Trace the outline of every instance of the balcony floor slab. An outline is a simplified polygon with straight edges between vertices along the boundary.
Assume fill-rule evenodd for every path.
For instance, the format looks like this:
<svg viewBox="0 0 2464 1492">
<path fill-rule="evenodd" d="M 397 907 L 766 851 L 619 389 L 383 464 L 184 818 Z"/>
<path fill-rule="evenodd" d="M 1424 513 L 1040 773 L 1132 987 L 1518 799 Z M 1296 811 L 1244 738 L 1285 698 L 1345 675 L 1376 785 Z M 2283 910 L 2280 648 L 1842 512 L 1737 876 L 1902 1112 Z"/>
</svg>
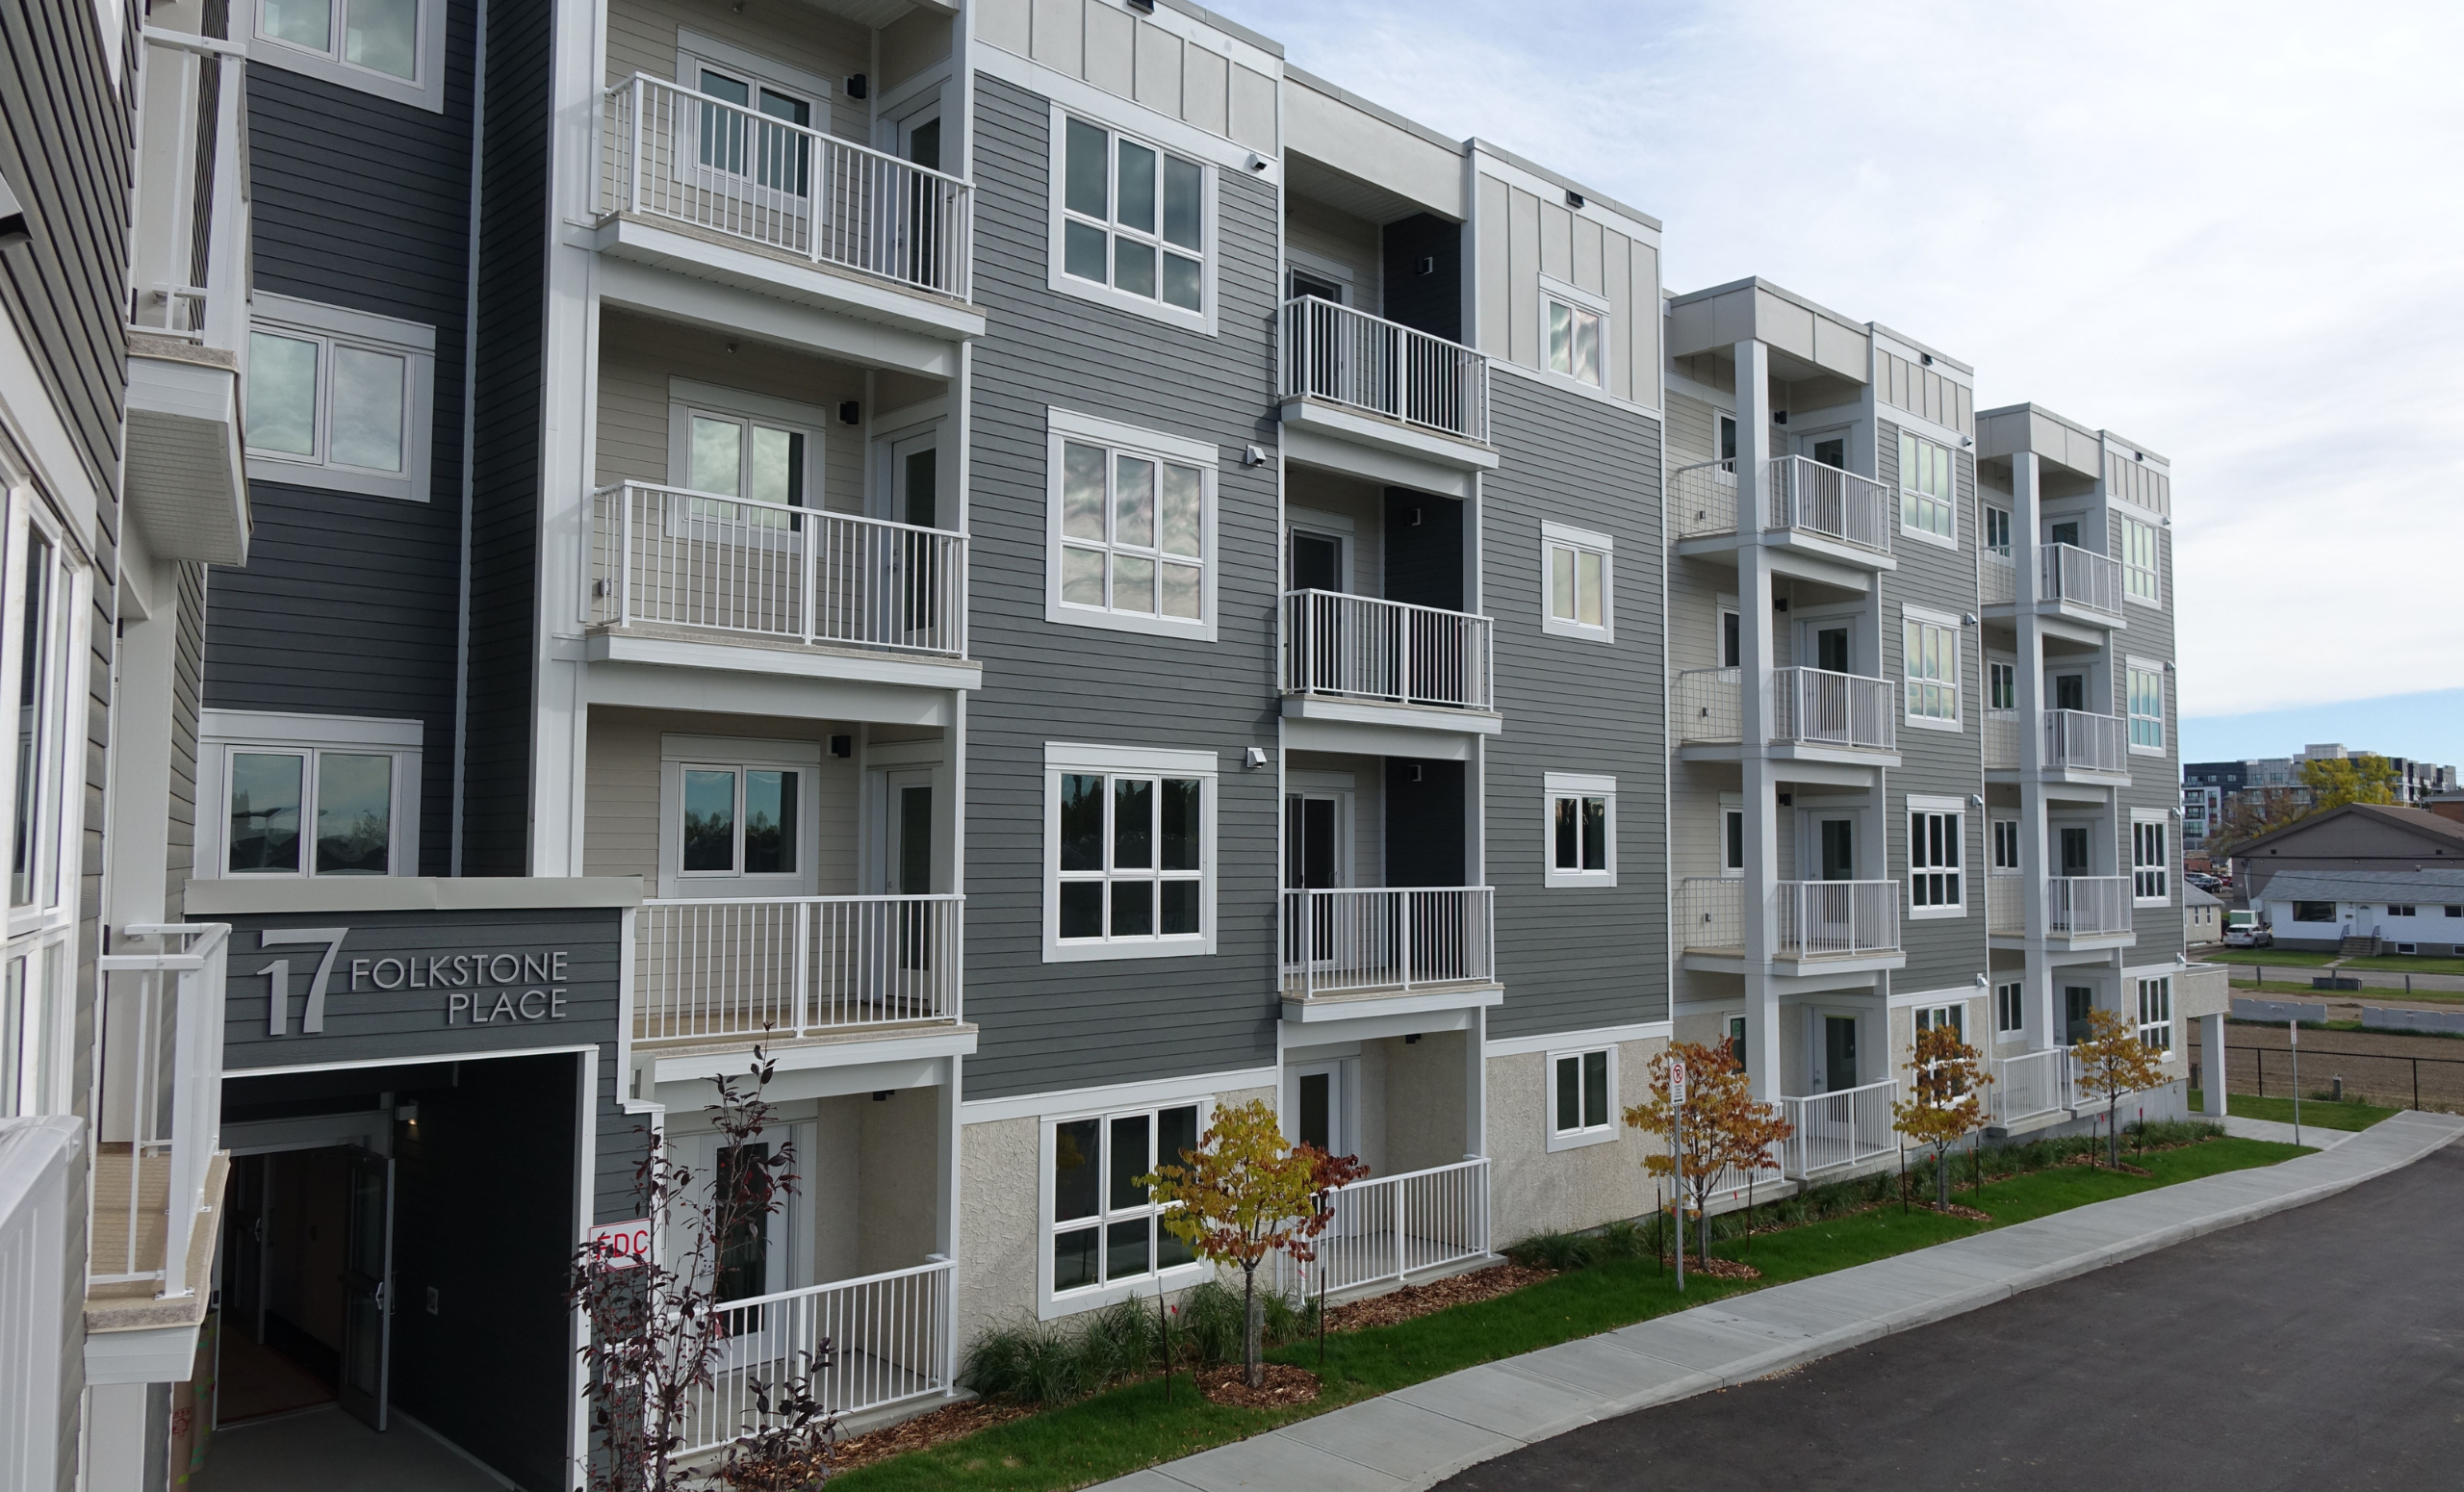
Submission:
<svg viewBox="0 0 2464 1492">
<path fill-rule="evenodd" d="M 602 254 L 912 332 L 952 341 L 981 338 L 987 327 L 986 313 L 967 302 L 792 255 L 685 223 L 618 213 L 602 219 L 592 243 Z"/>
</svg>

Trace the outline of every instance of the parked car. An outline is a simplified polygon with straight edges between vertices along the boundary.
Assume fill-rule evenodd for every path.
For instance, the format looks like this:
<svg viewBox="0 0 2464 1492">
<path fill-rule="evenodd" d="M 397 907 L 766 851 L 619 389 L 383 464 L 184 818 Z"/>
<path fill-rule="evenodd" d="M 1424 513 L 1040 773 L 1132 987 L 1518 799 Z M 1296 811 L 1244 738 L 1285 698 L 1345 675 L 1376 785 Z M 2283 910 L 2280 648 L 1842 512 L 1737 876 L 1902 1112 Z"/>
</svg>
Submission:
<svg viewBox="0 0 2464 1492">
<path fill-rule="evenodd" d="M 2220 890 L 2222 883 L 2215 876 L 2201 872 L 2187 872 L 2185 877 L 2188 882 L 2201 889 L 2213 894 Z"/>
<path fill-rule="evenodd" d="M 2227 910 L 2225 916 L 2224 941 L 2227 947 L 2272 947 L 2272 926 L 2261 919 L 2255 910 Z"/>
</svg>

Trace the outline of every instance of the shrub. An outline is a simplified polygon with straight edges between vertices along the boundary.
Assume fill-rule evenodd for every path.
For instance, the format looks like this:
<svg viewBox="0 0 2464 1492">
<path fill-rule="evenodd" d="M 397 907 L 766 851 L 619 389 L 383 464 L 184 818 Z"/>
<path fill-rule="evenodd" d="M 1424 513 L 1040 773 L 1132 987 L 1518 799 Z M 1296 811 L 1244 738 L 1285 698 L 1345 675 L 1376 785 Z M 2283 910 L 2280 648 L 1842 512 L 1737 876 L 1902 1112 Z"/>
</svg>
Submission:
<svg viewBox="0 0 2464 1492">
<path fill-rule="evenodd" d="M 986 1330 L 970 1344 L 962 1357 L 959 1380 L 983 1397 L 1031 1404 L 1057 1404 L 1162 1370 L 1165 1352 L 1164 1330 L 1153 1300 L 1132 1298 L 1068 1322 L 1002 1325 Z M 1171 1327 L 1172 1357 L 1176 1365 L 1213 1365 L 1241 1358 L 1244 1308 L 1240 1293 L 1217 1281 L 1206 1281 L 1183 1295 Z M 1266 1299 L 1266 1342 L 1270 1348 L 1298 1340 L 1317 1330 L 1317 1301 L 1296 1303 L 1270 1293 Z"/>
</svg>

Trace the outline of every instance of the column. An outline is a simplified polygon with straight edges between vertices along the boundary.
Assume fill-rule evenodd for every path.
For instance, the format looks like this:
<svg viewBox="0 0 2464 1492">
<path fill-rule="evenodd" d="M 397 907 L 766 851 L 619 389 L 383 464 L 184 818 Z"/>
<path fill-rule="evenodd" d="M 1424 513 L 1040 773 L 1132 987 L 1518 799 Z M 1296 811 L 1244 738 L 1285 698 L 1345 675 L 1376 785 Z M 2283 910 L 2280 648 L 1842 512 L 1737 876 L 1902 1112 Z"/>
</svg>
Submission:
<svg viewBox="0 0 2464 1492">
<path fill-rule="evenodd" d="M 2227 1115 L 2226 1053 L 2225 1049 L 2224 1012 L 2198 1016 L 2202 1075 L 2202 1114 L 2220 1120 Z"/>
<path fill-rule="evenodd" d="M 1769 1102 L 1781 1095 L 1777 996 L 1770 984 L 1769 963 L 1777 947 L 1776 900 L 1778 879 L 1776 774 L 1766 753 L 1770 725 L 1770 691 L 1775 660 L 1773 579 L 1768 551 L 1760 544 L 1760 515 L 1769 445 L 1768 349 L 1758 341 L 1746 341 L 1735 346 L 1739 546 L 1737 552 L 1740 647 L 1739 677 L 1741 800 L 1745 818 L 1744 863 L 1740 889 L 1746 1016 L 1746 1057 L 1756 1097 Z"/>
<path fill-rule="evenodd" d="M 2042 780 L 2046 697 L 2041 623 L 2035 607 L 2039 590 L 2040 510 L 2039 459 L 2033 451 L 2014 453 L 2012 535 L 2016 642 L 2016 705 L 2021 808 L 2021 891 L 2024 913 L 2024 1009 L 2026 1044 L 2031 1051 L 2063 1044 L 2047 951 L 2048 898 L 2046 879 L 2052 867 Z"/>
</svg>

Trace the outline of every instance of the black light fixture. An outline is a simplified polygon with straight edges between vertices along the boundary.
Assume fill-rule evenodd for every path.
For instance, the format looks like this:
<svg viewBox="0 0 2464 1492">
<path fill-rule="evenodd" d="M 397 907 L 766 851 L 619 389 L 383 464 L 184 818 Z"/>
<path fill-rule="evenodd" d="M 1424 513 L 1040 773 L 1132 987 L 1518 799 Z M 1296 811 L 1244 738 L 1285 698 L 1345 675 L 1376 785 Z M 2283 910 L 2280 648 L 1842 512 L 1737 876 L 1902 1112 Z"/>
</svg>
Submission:
<svg viewBox="0 0 2464 1492">
<path fill-rule="evenodd" d="M 1774 597 L 1774 610 L 1786 611 L 1789 606 L 1789 600 L 1784 597 Z"/>
<path fill-rule="evenodd" d="M 1935 360 L 1932 354 L 1928 352 L 1920 352 L 1921 361 L 1923 365 L 1929 367 L 1933 365 Z"/>
<path fill-rule="evenodd" d="M 830 737 L 830 749 L 833 758 L 845 759 L 852 758 L 853 734 L 834 734 Z"/>
<path fill-rule="evenodd" d="M 887 1102 L 893 1095 L 894 1090 L 873 1091 L 871 1097 L 873 1102 Z"/>
<path fill-rule="evenodd" d="M 859 401 L 851 399 L 841 401 L 838 408 L 838 417 L 841 424 L 855 425 L 860 424 L 860 407 Z"/>
<path fill-rule="evenodd" d="M 1777 795 L 1778 806 L 1788 807 L 1792 806 L 1792 794 L 1787 792 L 1782 792 Z"/>
<path fill-rule="evenodd" d="M 1583 194 L 1569 189 L 1565 193 L 1566 205 L 1570 208 L 1579 210 L 1587 204 Z"/>
<path fill-rule="evenodd" d="M 1427 275 L 1435 273 L 1436 262 L 1434 256 L 1423 256 L 1417 261 L 1416 272 L 1421 275 Z"/>
<path fill-rule="evenodd" d="M 1421 1040 L 1421 1035 L 1417 1033 L 1405 1035 L 1404 1040 L 1405 1044 L 1417 1044 Z"/>
<path fill-rule="evenodd" d="M 845 78 L 845 89 L 848 98 L 860 100 L 865 99 L 868 95 L 868 79 L 866 74 L 857 73 Z"/>
<path fill-rule="evenodd" d="M 1141 13 L 1151 14 L 1155 10 L 1155 0 L 1125 0 L 1130 10 Z"/>
<path fill-rule="evenodd" d="M 1411 507 L 1408 527 L 1419 527 L 1423 525 L 1424 519 L 1424 510 L 1419 504 Z"/>
<path fill-rule="evenodd" d="M 1788 420 L 1788 413 L 1784 410 L 1776 410 L 1773 415 L 1773 423 L 1785 425 Z"/>
<path fill-rule="evenodd" d="M 1415 784 L 1419 784 L 1424 781 L 1424 767 L 1423 763 L 1415 761 L 1409 764 L 1409 781 Z"/>
</svg>

